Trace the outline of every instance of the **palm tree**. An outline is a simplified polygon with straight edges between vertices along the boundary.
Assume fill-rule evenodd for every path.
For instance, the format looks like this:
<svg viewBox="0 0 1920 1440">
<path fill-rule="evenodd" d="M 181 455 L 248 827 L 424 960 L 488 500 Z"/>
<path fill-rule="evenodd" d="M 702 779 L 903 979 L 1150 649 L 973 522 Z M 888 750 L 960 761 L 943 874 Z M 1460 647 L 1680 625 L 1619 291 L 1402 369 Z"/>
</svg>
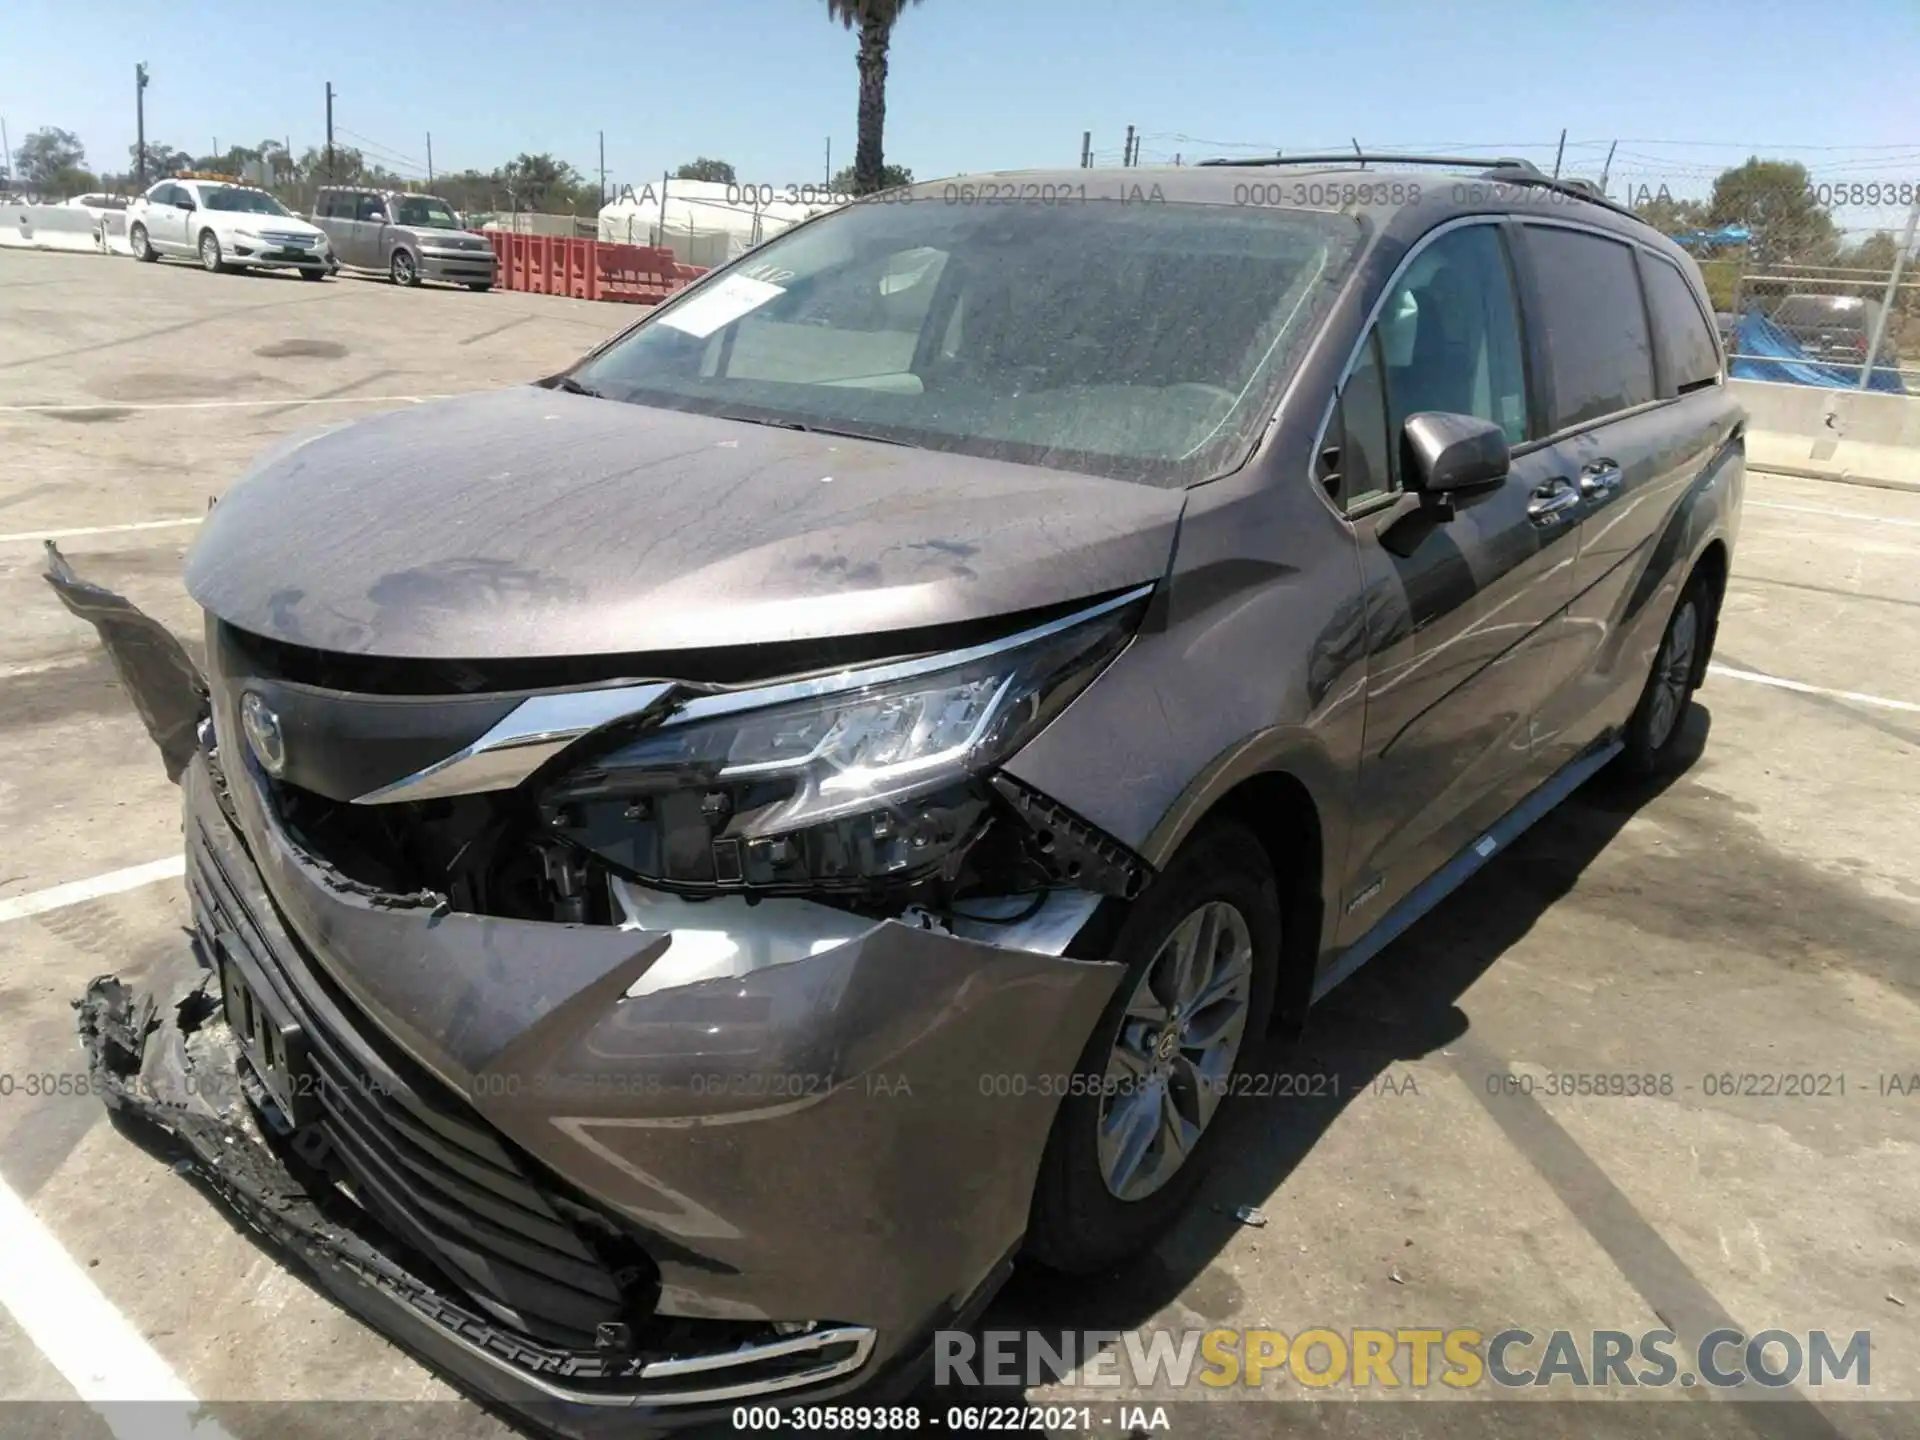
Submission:
<svg viewBox="0 0 1920 1440">
<path fill-rule="evenodd" d="M 859 77 L 858 114 L 858 138 L 854 166 L 854 194 L 868 194 L 885 188 L 882 138 L 885 115 L 885 88 L 888 52 L 893 28 L 906 8 L 919 0 L 826 0 L 830 17 L 840 20 L 848 31 L 857 28 L 860 36 L 857 61 Z"/>
</svg>

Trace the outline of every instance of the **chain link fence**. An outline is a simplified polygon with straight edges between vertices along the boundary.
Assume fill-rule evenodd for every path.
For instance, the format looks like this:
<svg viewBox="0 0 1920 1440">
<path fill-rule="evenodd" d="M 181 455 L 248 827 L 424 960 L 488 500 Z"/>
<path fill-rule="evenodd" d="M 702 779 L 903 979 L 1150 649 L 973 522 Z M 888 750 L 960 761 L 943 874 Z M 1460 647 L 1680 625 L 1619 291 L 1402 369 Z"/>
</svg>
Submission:
<svg viewBox="0 0 1920 1440">
<path fill-rule="evenodd" d="M 1721 329 L 1735 374 L 1765 366 L 1793 365 L 1799 382 L 1920 394 L 1920 275 L 1905 265 L 1884 269 L 1782 264 L 1739 272 L 1733 288 L 1731 311 L 1721 313 Z M 1787 378 L 1758 373 L 1751 378 Z"/>
</svg>

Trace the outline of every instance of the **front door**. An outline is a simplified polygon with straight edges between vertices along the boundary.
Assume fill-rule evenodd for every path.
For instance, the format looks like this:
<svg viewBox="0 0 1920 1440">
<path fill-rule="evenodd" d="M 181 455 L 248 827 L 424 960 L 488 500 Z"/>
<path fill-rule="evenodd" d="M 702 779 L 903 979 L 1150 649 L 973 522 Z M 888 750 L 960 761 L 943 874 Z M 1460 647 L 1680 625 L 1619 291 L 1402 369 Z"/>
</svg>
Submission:
<svg viewBox="0 0 1920 1440">
<path fill-rule="evenodd" d="M 372 192 L 361 192 L 355 198 L 354 220 L 352 226 L 352 257 L 349 263 L 361 268 L 385 270 L 387 264 L 383 236 L 387 218 L 383 196 Z"/>
<path fill-rule="evenodd" d="M 1362 766 L 1340 939 L 1347 944 L 1539 781 L 1530 738 L 1533 716 L 1559 682 L 1565 608 L 1571 595 L 1577 495 L 1560 475 L 1552 450 L 1530 442 L 1542 425 L 1531 404 L 1521 326 L 1505 239 L 1499 224 L 1476 222 L 1444 228 L 1415 250 L 1390 288 L 1334 412 L 1342 436 L 1338 501 L 1355 522 L 1368 598 L 1370 656 Z M 1466 414 L 1501 425 L 1515 451 L 1507 479 L 1489 490 L 1453 497 L 1450 517 L 1407 498 L 1398 436 L 1406 417 L 1426 411 Z"/>
<path fill-rule="evenodd" d="M 156 250 L 166 253 L 177 254 L 190 250 L 189 227 L 193 212 L 178 208 L 179 202 L 190 197 L 183 186 L 170 182 L 156 188 L 151 194 L 146 217 L 150 241 Z"/>
</svg>

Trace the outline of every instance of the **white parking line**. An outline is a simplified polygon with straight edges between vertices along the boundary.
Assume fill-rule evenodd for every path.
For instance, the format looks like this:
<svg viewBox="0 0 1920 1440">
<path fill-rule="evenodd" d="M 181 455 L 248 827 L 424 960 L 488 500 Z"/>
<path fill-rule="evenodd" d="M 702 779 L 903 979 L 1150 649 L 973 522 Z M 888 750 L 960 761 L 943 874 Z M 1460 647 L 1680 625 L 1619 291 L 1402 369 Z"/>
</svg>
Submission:
<svg viewBox="0 0 1920 1440">
<path fill-rule="evenodd" d="M 1906 528 L 1920 528 L 1920 520 L 1887 516 L 1868 512 L 1849 511 L 1751 500 L 1746 502 L 1747 507 L 1868 522 Z"/>
<path fill-rule="evenodd" d="M 32 916 L 104 896 L 131 890 L 157 881 L 181 877 L 184 872 L 184 857 L 177 854 L 172 856 L 0 901 L 0 923 Z"/>
<path fill-rule="evenodd" d="M 98 1410 L 110 1432 L 124 1440 L 191 1436 L 198 1440 L 230 1440 L 222 1425 L 192 1413 L 199 1403 L 182 1380 L 111 1303 L 13 1190 L 0 1180 L 0 1251 L 7 1259 L 0 1267 L 0 1304 L 85 1403 Z"/>
<path fill-rule="evenodd" d="M 1708 666 L 1708 674 L 1796 692 L 1846 700 L 1861 704 L 1900 711 L 1920 713 L 1920 703 L 1899 700 L 1853 691 L 1826 688 L 1788 679 L 1721 665 L 1716 663 Z"/>
<path fill-rule="evenodd" d="M 0 535 L 0 542 L 38 541 L 48 539 L 56 540 L 96 535 L 192 526 L 202 523 L 204 516 L 56 530 L 40 530 Z"/>
<path fill-rule="evenodd" d="M 298 399 L 278 398 L 126 403 L 52 403 L 0 405 L 0 413 L 41 413 L 113 411 L 160 411 L 232 408 L 271 408 L 318 405 L 394 403 L 418 403 L 452 397 L 444 394 L 421 395 L 345 396 Z"/>
</svg>

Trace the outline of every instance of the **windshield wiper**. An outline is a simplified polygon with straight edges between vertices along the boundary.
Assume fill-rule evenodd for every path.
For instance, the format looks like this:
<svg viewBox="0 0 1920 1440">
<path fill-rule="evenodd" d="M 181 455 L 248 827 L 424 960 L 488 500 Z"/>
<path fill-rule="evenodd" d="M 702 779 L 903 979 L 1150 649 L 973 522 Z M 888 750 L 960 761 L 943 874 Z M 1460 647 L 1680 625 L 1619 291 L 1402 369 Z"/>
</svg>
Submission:
<svg viewBox="0 0 1920 1440">
<path fill-rule="evenodd" d="M 910 442 L 861 431 L 823 426 L 784 419 L 766 419 L 727 414 L 722 414 L 715 417 L 734 421 L 838 438 L 846 438 L 913 449 Z"/>
<path fill-rule="evenodd" d="M 567 393 L 595 398 L 608 398 L 600 391 L 588 386 L 569 376 L 562 376 L 551 382 L 550 387 Z"/>
</svg>

